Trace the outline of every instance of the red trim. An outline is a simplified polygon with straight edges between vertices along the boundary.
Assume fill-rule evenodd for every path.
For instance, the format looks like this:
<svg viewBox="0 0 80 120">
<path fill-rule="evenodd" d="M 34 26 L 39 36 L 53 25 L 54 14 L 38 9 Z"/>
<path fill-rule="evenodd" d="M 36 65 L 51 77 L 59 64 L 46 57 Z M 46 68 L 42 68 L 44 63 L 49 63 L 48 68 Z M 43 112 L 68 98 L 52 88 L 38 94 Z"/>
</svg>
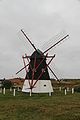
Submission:
<svg viewBox="0 0 80 120">
<path fill-rule="evenodd" d="M 26 73 L 28 80 L 30 86 L 30 82 L 28 74 L 27 75 L 28 71 L 27 73 L 27 68 L 25 67 Z M 25 66 L 26 66 L 25 59 L 24 61 L 24 56 L 22 56 L 24 65 Z"/>
<path fill-rule="evenodd" d="M 35 71 L 36 59 L 36 54 L 35 56 L 34 63 L 34 67 L 32 71 L 32 78 L 30 88 L 32 89 L 34 76 Z"/>
<path fill-rule="evenodd" d="M 28 63 L 27 65 L 22 68 L 17 72 L 15 73 L 17 74 L 23 70 L 23 69 L 29 65 Z"/>
</svg>

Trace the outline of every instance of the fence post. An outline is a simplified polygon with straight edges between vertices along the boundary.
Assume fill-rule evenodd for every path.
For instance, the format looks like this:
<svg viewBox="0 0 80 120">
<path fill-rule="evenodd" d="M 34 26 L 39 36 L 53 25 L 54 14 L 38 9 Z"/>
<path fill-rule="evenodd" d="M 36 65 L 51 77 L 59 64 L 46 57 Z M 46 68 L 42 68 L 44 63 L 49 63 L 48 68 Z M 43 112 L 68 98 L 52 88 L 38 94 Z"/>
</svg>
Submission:
<svg viewBox="0 0 80 120">
<path fill-rule="evenodd" d="M 19 87 L 18 86 L 18 91 L 20 91 Z"/>
<path fill-rule="evenodd" d="M 15 87 L 13 91 L 13 96 L 15 96 Z"/>
<path fill-rule="evenodd" d="M 5 88 L 3 88 L 3 93 L 5 96 Z"/>
<path fill-rule="evenodd" d="M 11 93 L 12 89 L 10 86 L 10 91 Z"/>
<path fill-rule="evenodd" d="M 69 92 L 69 87 L 67 87 L 67 92 Z"/>
<path fill-rule="evenodd" d="M 59 87 L 59 91 L 61 91 L 61 87 Z"/>
<path fill-rule="evenodd" d="M 65 96 L 67 94 L 67 90 L 65 88 Z"/>
<path fill-rule="evenodd" d="M 74 88 L 72 88 L 72 94 L 74 94 Z"/>
</svg>

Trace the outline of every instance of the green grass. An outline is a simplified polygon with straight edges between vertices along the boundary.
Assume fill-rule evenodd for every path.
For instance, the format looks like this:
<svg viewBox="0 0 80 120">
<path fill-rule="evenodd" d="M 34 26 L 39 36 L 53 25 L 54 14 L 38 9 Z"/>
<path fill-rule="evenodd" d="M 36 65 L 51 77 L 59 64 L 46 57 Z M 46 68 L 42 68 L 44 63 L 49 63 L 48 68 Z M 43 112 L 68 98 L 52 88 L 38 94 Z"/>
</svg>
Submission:
<svg viewBox="0 0 80 120">
<path fill-rule="evenodd" d="M 64 92 L 55 91 L 55 92 L 51 97 L 46 94 L 33 94 L 32 97 L 26 94 L 17 92 L 15 98 L 8 90 L 6 94 L 7 95 L 0 94 L 0 120 L 80 120 L 80 93 L 76 93 L 72 95 L 73 94 L 69 93 L 66 96 L 62 93 Z"/>
</svg>

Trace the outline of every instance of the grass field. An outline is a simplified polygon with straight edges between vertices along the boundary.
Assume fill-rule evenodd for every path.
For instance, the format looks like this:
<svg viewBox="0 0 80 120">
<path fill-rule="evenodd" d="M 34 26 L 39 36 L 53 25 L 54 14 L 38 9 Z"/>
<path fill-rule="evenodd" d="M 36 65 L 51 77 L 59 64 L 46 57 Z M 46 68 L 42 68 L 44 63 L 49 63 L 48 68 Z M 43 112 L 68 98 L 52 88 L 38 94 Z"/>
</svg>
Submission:
<svg viewBox="0 0 80 120">
<path fill-rule="evenodd" d="M 0 120 L 80 120 L 80 93 L 76 93 L 72 95 L 73 94 L 69 93 L 65 96 L 63 92 L 55 91 L 51 97 L 46 94 L 33 94 L 31 98 L 29 95 L 19 92 L 17 92 L 15 97 L 8 91 L 6 91 L 6 95 L 0 94 Z"/>
</svg>

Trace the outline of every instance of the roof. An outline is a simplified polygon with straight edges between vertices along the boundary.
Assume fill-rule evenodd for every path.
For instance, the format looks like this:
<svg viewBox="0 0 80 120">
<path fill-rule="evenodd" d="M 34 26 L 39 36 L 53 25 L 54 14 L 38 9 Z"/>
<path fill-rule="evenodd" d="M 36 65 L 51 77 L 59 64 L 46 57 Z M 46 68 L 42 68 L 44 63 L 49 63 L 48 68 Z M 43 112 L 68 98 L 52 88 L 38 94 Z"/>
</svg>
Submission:
<svg viewBox="0 0 80 120">
<path fill-rule="evenodd" d="M 43 58 L 44 56 L 42 52 L 42 50 L 41 52 L 38 48 L 36 51 L 34 51 L 30 58 L 31 59 L 36 57 L 37 58 Z"/>
</svg>

